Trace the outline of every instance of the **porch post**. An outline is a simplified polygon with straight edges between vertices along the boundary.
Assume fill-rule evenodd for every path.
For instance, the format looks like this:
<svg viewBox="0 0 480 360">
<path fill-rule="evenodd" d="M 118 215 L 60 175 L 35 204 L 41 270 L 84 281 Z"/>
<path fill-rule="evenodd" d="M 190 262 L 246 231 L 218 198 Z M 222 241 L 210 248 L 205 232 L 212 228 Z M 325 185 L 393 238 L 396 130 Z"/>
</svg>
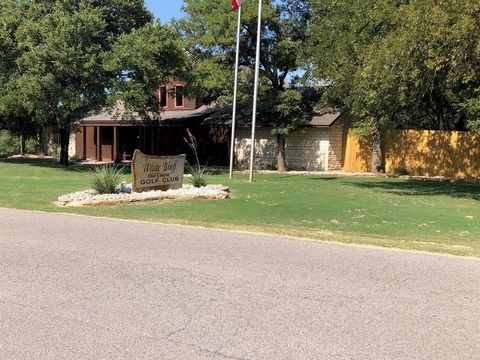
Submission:
<svg viewBox="0 0 480 360">
<path fill-rule="evenodd" d="M 117 131 L 117 126 L 113 126 L 113 139 L 112 154 L 112 158 L 113 162 L 117 162 L 118 160 L 118 150 Z"/>
<path fill-rule="evenodd" d="M 150 150 L 152 152 L 148 155 L 154 155 L 154 127 L 152 127 L 154 126 L 150 127 L 151 142 L 151 146 Z"/>
<path fill-rule="evenodd" d="M 143 152 L 144 151 L 143 146 L 142 128 L 141 126 L 140 126 L 138 129 L 138 146 L 139 150 Z"/>
<path fill-rule="evenodd" d="M 97 161 L 101 161 L 102 160 L 101 147 L 101 137 L 100 126 L 98 126 L 96 127 L 97 141 L 97 154 L 96 158 Z"/>
<path fill-rule="evenodd" d="M 87 132 L 87 128 L 86 126 L 82 126 L 82 140 L 83 148 L 82 159 L 85 160 L 86 160 L 87 156 L 87 151 L 86 147 L 87 142 L 86 138 L 87 138 L 86 134 Z"/>
</svg>

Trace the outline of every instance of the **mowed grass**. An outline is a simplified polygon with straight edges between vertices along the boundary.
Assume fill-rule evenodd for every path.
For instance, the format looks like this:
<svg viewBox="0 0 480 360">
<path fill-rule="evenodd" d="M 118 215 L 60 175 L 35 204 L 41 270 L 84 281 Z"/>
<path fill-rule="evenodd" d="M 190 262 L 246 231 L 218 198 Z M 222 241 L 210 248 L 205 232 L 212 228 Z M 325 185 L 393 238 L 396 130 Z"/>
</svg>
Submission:
<svg viewBox="0 0 480 360">
<path fill-rule="evenodd" d="M 257 175 L 253 184 L 248 183 L 246 175 L 238 175 L 231 181 L 226 174 L 210 176 L 210 183 L 221 183 L 231 188 L 231 200 L 206 200 L 153 202 L 114 206 L 74 208 L 60 208 L 55 205 L 56 198 L 61 195 L 89 188 L 88 173 L 83 169 L 62 169 L 50 160 L 37 160 L 13 159 L 0 161 L 0 207 L 72 213 L 117 218 L 199 226 L 302 237 L 311 239 L 419 250 L 459 255 L 480 257 L 480 186 L 475 184 L 457 184 L 428 181 L 412 181 L 381 178 L 333 177 L 281 175 Z"/>
</svg>

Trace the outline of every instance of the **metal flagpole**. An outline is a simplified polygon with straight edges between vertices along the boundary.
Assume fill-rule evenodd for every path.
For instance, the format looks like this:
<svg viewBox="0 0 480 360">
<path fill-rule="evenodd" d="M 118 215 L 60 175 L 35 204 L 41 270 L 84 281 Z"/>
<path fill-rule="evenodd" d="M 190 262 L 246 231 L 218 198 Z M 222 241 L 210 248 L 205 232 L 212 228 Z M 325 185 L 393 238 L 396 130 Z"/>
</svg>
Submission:
<svg viewBox="0 0 480 360">
<path fill-rule="evenodd" d="M 235 153 L 235 133 L 236 121 L 237 99 L 238 78 L 239 66 L 240 40 L 241 24 L 241 19 L 242 5 L 240 4 L 238 11 L 237 39 L 236 52 L 235 75 L 234 93 L 232 118 L 231 133 L 230 159 L 229 178 L 232 179 L 233 177 L 234 151 Z"/>
<path fill-rule="evenodd" d="M 257 39 L 256 57 L 255 74 L 254 98 L 253 101 L 252 125 L 251 142 L 250 166 L 249 179 L 250 182 L 253 182 L 253 171 L 255 151 L 255 130 L 256 122 L 257 102 L 259 82 L 260 58 L 261 33 L 262 19 L 262 0 L 259 0 L 258 18 Z"/>
</svg>

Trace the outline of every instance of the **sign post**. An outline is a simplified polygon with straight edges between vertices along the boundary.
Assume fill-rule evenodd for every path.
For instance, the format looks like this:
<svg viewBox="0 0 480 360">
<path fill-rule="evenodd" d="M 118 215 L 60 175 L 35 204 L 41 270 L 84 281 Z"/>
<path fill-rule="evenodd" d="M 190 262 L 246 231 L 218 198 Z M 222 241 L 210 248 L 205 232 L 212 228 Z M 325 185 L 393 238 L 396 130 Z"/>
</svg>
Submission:
<svg viewBox="0 0 480 360">
<path fill-rule="evenodd" d="M 240 44 L 241 24 L 242 8 L 241 1 L 240 4 L 235 4 L 238 9 L 238 13 L 236 47 L 235 75 L 234 88 L 234 93 L 232 115 L 231 136 L 230 155 L 229 178 L 232 179 L 233 177 L 233 170 L 235 147 L 235 131 L 236 123 L 237 101 L 238 77 L 239 66 Z M 232 2 L 232 8 L 236 8 L 235 7 Z"/>
<path fill-rule="evenodd" d="M 249 171 L 249 182 L 253 182 L 254 170 L 255 148 L 255 129 L 256 125 L 258 92 L 259 88 L 259 72 L 260 66 L 261 44 L 262 17 L 262 0 L 259 0 L 258 12 L 257 39 L 255 71 L 254 97 L 253 102 L 252 119 L 251 142 L 250 166 Z"/>
</svg>

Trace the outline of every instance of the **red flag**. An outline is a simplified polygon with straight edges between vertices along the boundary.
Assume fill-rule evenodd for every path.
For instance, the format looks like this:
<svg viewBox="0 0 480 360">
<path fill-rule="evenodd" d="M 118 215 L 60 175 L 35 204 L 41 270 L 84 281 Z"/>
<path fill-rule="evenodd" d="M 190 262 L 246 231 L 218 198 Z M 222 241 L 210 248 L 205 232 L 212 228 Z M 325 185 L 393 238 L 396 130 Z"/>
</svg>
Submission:
<svg viewBox="0 0 480 360">
<path fill-rule="evenodd" d="M 234 11 L 238 11 L 238 10 L 242 4 L 243 0 L 232 0 L 231 7 L 232 10 Z"/>
</svg>

